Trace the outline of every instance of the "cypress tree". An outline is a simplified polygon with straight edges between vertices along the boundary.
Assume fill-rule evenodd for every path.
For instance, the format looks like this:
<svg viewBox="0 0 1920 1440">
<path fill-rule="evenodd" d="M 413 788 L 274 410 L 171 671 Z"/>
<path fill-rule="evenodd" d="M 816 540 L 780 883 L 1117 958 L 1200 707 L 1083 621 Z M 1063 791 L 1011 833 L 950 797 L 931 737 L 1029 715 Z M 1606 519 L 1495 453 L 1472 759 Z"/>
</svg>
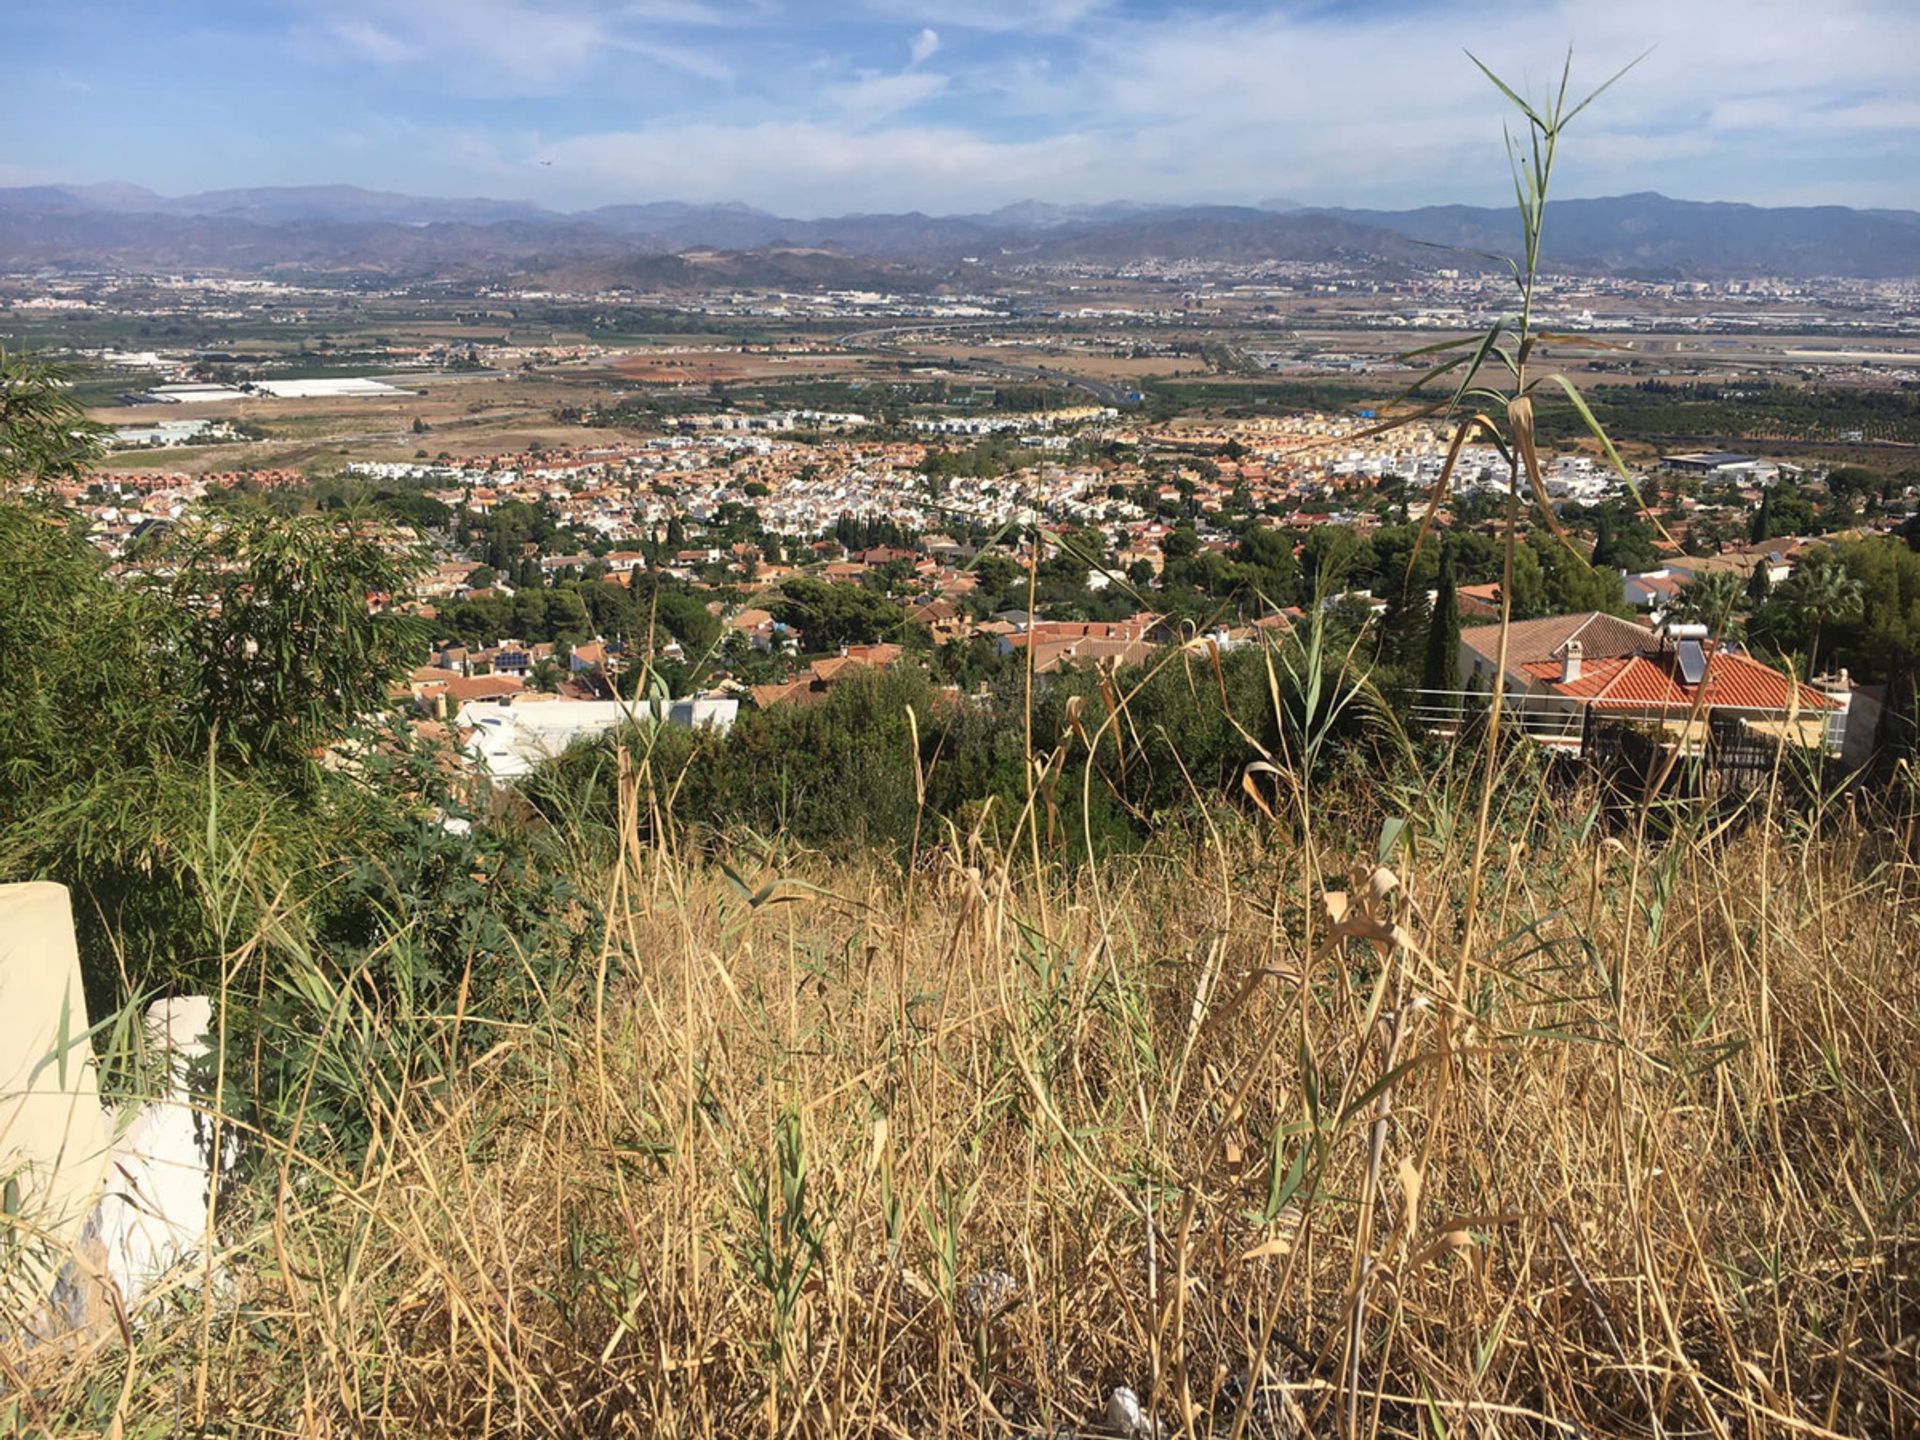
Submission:
<svg viewBox="0 0 1920 1440">
<path fill-rule="evenodd" d="M 1426 634 L 1431 622 L 1425 590 L 1404 577 L 1398 587 L 1390 585 L 1385 610 L 1380 623 L 1380 660 L 1404 677 L 1410 677 L 1423 662 Z"/>
<path fill-rule="evenodd" d="M 1611 515 L 1603 511 L 1598 518 L 1596 526 L 1596 537 L 1590 563 L 1595 568 L 1615 569 L 1619 568 L 1616 562 L 1616 546 Z"/>
<path fill-rule="evenodd" d="M 1454 691 L 1460 688 L 1459 652 L 1460 628 L 1451 546 L 1443 546 L 1433 610 L 1428 629 L 1421 683 L 1422 688 L 1431 691 Z"/>
<path fill-rule="evenodd" d="M 1876 741 L 1882 762 L 1911 761 L 1920 746 L 1920 668 L 1904 647 L 1898 647 L 1892 657 Z M 1849 722 L 1858 723 L 1857 713 Z"/>
</svg>

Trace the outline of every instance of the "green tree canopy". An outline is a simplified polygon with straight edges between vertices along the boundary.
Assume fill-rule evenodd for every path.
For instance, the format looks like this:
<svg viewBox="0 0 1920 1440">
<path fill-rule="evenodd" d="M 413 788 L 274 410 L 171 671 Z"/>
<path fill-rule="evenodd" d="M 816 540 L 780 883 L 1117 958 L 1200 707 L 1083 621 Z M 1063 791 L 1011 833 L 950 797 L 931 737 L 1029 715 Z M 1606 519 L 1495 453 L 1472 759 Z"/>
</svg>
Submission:
<svg viewBox="0 0 1920 1440">
<path fill-rule="evenodd" d="M 414 664 L 425 639 L 420 623 L 389 611 L 384 605 L 412 581 L 423 556 L 358 517 L 286 519 L 258 515 L 182 526 L 164 550 L 171 574 L 163 589 L 174 610 L 193 619 L 183 627 L 180 643 L 196 674 L 189 710 L 197 723 L 196 741 L 216 739 L 246 763 L 296 772 L 357 719 L 385 706 L 388 688 Z"/>
<path fill-rule="evenodd" d="M 1828 546 L 1836 563 L 1859 588 L 1859 606 L 1852 614 L 1830 614 L 1827 645 L 1831 663 L 1847 666 L 1856 678 L 1869 683 L 1886 683 L 1909 657 L 1920 656 L 1920 556 L 1898 541 L 1884 536 Z"/>
<path fill-rule="evenodd" d="M 0 482 L 78 475 L 99 455 L 102 427 L 90 421 L 70 389 L 75 373 L 72 367 L 41 362 L 0 346 Z"/>
<path fill-rule="evenodd" d="M 770 607 L 775 619 L 800 630 L 810 651 L 831 650 L 843 645 L 902 640 L 905 618 L 901 609 L 870 591 L 855 585 L 839 585 L 802 575 L 783 582 L 781 597 Z"/>
<path fill-rule="evenodd" d="M 1594 611 L 1612 614 L 1626 614 L 1622 581 L 1614 571 L 1597 567 L 1576 554 L 1555 537 L 1537 531 L 1529 536 L 1528 548 L 1534 552 L 1540 570 L 1544 614 L 1565 614 Z"/>
</svg>

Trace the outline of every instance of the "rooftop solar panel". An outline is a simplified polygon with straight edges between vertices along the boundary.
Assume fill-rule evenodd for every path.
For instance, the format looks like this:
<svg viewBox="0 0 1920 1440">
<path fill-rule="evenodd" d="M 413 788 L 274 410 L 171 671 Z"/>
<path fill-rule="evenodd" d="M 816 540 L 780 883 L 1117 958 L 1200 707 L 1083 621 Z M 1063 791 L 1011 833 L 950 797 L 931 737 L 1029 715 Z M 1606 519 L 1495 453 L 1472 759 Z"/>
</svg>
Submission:
<svg viewBox="0 0 1920 1440">
<path fill-rule="evenodd" d="M 1706 659 L 1700 642 L 1692 639 L 1680 640 L 1676 648 L 1678 663 L 1683 680 L 1689 685 L 1698 685 L 1704 678 L 1706 671 Z"/>
</svg>

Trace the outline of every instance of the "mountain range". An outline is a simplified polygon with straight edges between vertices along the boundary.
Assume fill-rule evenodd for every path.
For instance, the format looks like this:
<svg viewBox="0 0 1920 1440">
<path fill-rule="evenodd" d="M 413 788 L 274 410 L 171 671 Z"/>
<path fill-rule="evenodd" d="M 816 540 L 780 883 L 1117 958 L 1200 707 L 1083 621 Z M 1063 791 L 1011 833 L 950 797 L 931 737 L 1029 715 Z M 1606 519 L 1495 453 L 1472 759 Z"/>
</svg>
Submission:
<svg viewBox="0 0 1920 1440">
<path fill-rule="evenodd" d="M 563 213 L 516 201 L 420 197 L 343 185 L 230 189 L 172 198 L 132 184 L 0 188 L 0 269 L 222 269 L 246 273 L 331 271 L 403 278 L 521 276 L 585 285 L 615 283 L 664 288 L 726 280 L 732 284 L 941 286 L 1024 263 L 1118 265 L 1151 260 L 1342 263 L 1389 273 L 1485 266 L 1518 250 L 1518 223 L 1510 210 L 1454 205 L 1395 211 L 1304 207 L 1280 198 L 1255 206 L 1061 205 L 1029 200 L 984 213 L 933 216 L 916 212 L 798 219 L 739 204 L 637 203 Z M 1677 278 L 1753 275 L 1894 278 L 1920 275 L 1920 212 L 1697 202 L 1643 194 L 1554 202 L 1547 216 L 1546 264 L 1562 270 Z"/>
</svg>

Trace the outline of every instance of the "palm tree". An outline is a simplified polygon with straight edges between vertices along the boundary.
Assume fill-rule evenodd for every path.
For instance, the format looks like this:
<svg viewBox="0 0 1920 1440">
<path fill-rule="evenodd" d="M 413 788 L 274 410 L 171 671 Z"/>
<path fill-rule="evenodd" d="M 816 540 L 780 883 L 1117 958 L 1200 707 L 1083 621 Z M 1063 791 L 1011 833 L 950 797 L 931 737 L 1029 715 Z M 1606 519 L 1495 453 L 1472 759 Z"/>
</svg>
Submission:
<svg viewBox="0 0 1920 1440">
<path fill-rule="evenodd" d="M 1739 574 L 1729 570 L 1719 570 L 1698 576 L 1682 590 L 1672 606 L 1671 616 L 1678 620 L 1706 625 L 1714 636 L 1725 639 L 1735 630 L 1735 613 L 1743 599 L 1744 587 Z"/>
<path fill-rule="evenodd" d="M 1810 628 L 1808 674 L 1817 673 L 1818 646 L 1823 627 L 1833 622 L 1844 622 L 1858 617 L 1864 607 L 1864 588 L 1860 580 L 1851 575 L 1830 550 L 1823 548 L 1808 556 L 1781 589 L 1794 615 Z"/>
<path fill-rule="evenodd" d="M 558 690 L 562 675 L 562 670 L 558 663 L 550 657 L 544 657 L 533 666 L 529 677 L 536 691 L 551 693 Z"/>
</svg>

